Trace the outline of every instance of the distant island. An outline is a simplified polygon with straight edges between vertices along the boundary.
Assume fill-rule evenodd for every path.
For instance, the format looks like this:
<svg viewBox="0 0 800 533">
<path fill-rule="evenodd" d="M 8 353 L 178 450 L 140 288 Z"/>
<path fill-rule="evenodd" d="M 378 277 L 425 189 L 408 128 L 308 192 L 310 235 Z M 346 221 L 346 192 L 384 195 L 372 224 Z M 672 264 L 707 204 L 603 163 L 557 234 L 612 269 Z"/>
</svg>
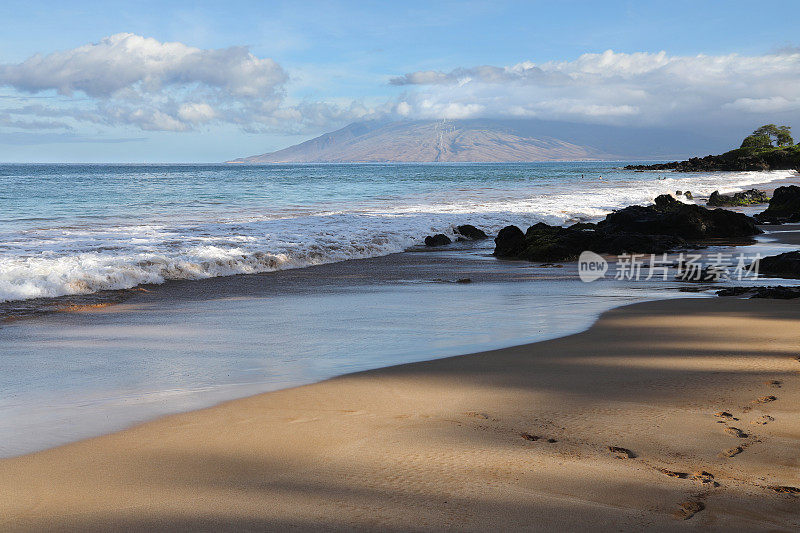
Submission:
<svg viewBox="0 0 800 533">
<path fill-rule="evenodd" d="M 531 119 L 462 119 L 458 120 L 371 120 L 353 123 L 343 128 L 277 151 L 227 161 L 238 164 L 429 162 L 516 162 L 668 159 L 683 157 L 697 150 L 717 150 L 726 145 L 698 134 L 660 128 L 635 128 L 594 124 L 578 124 Z"/>
<path fill-rule="evenodd" d="M 724 153 L 720 155 L 709 155 L 701 158 L 696 157 L 683 161 L 646 165 L 627 165 L 625 169 L 636 170 L 674 170 L 683 172 L 706 171 L 742 171 L 787 170 L 800 169 L 800 144 L 794 144 L 790 126 L 777 126 L 773 124 L 767 124 L 755 130 L 752 134 L 745 137 L 739 148 Z"/>
<path fill-rule="evenodd" d="M 548 136 L 526 136 L 509 129 L 485 124 L 478 125 L 457 123 L 452 121 L 403 121 L 382 123 L 357 123 L 288 148 L 273 152 L 231 161 L 237 163 L 360 162 L 518 162 L 568 160 L 602 160 L 614 157 L 590 146 L 581 145 Z"/>
</svg>

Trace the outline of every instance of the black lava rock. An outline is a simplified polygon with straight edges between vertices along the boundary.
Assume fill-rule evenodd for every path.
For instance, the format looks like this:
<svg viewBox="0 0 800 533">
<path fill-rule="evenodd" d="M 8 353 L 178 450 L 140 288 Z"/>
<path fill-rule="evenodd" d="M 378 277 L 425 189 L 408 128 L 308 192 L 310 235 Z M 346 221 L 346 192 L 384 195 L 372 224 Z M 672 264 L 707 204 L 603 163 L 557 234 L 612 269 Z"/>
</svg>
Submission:
<svg viewBox="0 0 800 533">
<path fill-rule="evenodd" d="M 755 215 L 755 219 L 763 223 L 767 223 L 778 224 L 788 222 L 796 222 L 800 221 L 800 187 L 795 185 L 778 187 L 774 192 L 773 196 L 770 200 L 768 208 L 762 213 Z"/>
<path fill-rule="evenodd" d="M 788 278 L 800 278 L 800 251 L 794 251 L 772 256 L 764 257 L 759 260 L 759 274 L 770 276 Z"/>
<path fill-rule="evenodd" d="M 437 234 L 433 236 L 427 236 L 424 241 L 426 246 L 433 247 L 447 245 L 452 243 L 450 238 L 443 234 Z"/>
<path fill-rule="evenodd" d="M 525 246 L 525 235 L 519 227 L 511 225 L 501 229 L 494 241 L 495 245 L 494 255 L 500 257 L 517 257 L 521 252 Z"/>
<path fill-rule="evenodd" d="M 482 240 L 488 238 L 487 234 L 474 226 L 468 224 L 466 225 L 461 225 L 456 228 L 457 233 L 464 237 L 468 239 L 475 240 Z"/>
</svg>

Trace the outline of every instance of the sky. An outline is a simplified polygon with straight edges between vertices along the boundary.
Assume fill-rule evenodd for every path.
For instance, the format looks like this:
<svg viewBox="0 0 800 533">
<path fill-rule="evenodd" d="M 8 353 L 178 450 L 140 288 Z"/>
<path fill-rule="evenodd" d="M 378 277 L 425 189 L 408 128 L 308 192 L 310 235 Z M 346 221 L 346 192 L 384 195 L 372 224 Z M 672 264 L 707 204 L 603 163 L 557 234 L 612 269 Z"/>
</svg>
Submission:
<svg viewBox="0 0 800 533">
<path fill-rule="evenodd" d="M 720 0 L 653 2 L 631 1 L 427 2 L 205 2 L 95 1 L 45 2 L 5 0 L 0 6 L 0 162 L 217 162 L 283 148 L 362 119 L 525 118 L 698 132 L 734 142 L 767 121 L 800 126 L 800 2 L 780 0 L 764 4 Z"/>
</svg>

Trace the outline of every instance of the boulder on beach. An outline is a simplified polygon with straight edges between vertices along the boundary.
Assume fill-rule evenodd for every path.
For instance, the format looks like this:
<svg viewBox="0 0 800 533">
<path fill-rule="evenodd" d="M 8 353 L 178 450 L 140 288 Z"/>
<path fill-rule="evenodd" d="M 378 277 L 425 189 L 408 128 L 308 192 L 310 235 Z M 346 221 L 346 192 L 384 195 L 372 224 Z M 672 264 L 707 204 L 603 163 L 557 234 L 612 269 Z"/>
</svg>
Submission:
<svg viewBox="0 0 800 533">
<path fill-rule="evenodd" d="M 722 195 L 718 191 L 714 191 L 709 198 L 707 205 L 715 207 L 721 207 L 744 206 L 766 203 L 770 200 L 765 192 L 755 189 L 735 193 L 731 195 Z"/>
<path fill-rule="evenodd" d="M 494 255 L 500 257 L 517 257 L 521 252 L 525 245 L 525 235 L 520 228 L 512 225 L 502 228 L 494 240 L 495 246 Z"/>
<path fill-rule="evenodd" d="M 450 244 L 452 242 L 450 238 L 443 234 L 435 234 L 437 235 L 429 236 L 425 237 L 424 242 L 426 246 L 431 247 L 441 246 Z"/>
<path fill-rule="evenodd" d="M 759 266 L 758 270 L 759 274 L 763 274 L 768 276 L 788 278 L 800 278 L 800 251 L 794 251 L 772 256 L 764 257 L 759 260 Z"/>
<path fill-rule="evenodd" d="M 684 197 L 687 199 L 692 200 L 693 198 L 693 194 L 690 192 L 692 191 L 685 191 L 684 193 Z"/>
<path fill-rule="evenodd" d="M 472 225 L 466 224 L 465 225 L 461 225 L 456 228 L 456 233 L 467 239 L 476 240 L 481 240 L 489 238 L 486 233 Z"/>
<path fill-rule="evenodd" d="M 788 222 L 796 222 L 800 221 L 800 187 L 795 185 L 778 187 L 774 192 L 767 209 L 763 212 L 755 215 L 757 221 L 764 223 L 778 224 Z"/>
</svg>

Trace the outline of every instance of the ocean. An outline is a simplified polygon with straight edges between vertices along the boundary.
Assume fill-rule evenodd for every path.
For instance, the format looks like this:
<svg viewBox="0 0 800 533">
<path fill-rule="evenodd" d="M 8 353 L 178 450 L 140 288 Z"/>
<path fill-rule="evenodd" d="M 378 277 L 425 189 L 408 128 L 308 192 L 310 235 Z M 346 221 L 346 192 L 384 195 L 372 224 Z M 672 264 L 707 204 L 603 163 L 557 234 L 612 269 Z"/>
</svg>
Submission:
<svg viewBox="0 0 800 533">
<path fill-rule="evenodd" d="M 632 282 L 610 279 L 581 283 L 574 264 L 550 266 L 494 259 L 491 239 L 436 249 L 422 247 L 424 236 L 440 232 L 452 235 L 454 225 L 471 223 L 491 234 L 510 223 L 525 227 L 539 221 L 561 224 L 596 219 L 615 208 L 651 201 L 657 194 L 690 190 L 697 196 L 740 189 L 790 176 L 791 172 L 686 174 L 624 171 L 620 163 L 229 166 L 223 165 L 0 165 L 0 299 L 10 315 L 22 306 L 47 307 L 49 302 L 147 283 L 145 290 L 127 291 L 123 303 L 77 312 L 34 313 L 22 320 L 0 320 L 0 457 L 30 452 L 119 429 L 166 414 L 200 408 L 247 395 L 314 382 L 348 372 L 509 346 L 567 335 L 587 329 L 600 313 L 616 306 L 658 298 L 707 296 L 713 292 L 683 292 L 687 285 L 674 281 Z"/>
<path fill-rule="evenodd" d="M 140 284 L 279 270 L 396 253 L 421 243 L 426 235 L 439 232 L 452 235 L 454 225 L 470 223 L 492 233 L 511 223 L 525 227 L 539 221 L 556 224 L 595 219 L 618 207 L 649 202 L 657 195 L 682 190 L 705 196 L 715 190 L 731 191 L 791 174 L 787 172 L 682 174 L 625 171 L 617 161 L 525 164 L 402 164 L 242 166 L 218 165 L 0 165 L 0 302 L 90 293 L 101 290 L 130 288 Z"/>
</svg>

